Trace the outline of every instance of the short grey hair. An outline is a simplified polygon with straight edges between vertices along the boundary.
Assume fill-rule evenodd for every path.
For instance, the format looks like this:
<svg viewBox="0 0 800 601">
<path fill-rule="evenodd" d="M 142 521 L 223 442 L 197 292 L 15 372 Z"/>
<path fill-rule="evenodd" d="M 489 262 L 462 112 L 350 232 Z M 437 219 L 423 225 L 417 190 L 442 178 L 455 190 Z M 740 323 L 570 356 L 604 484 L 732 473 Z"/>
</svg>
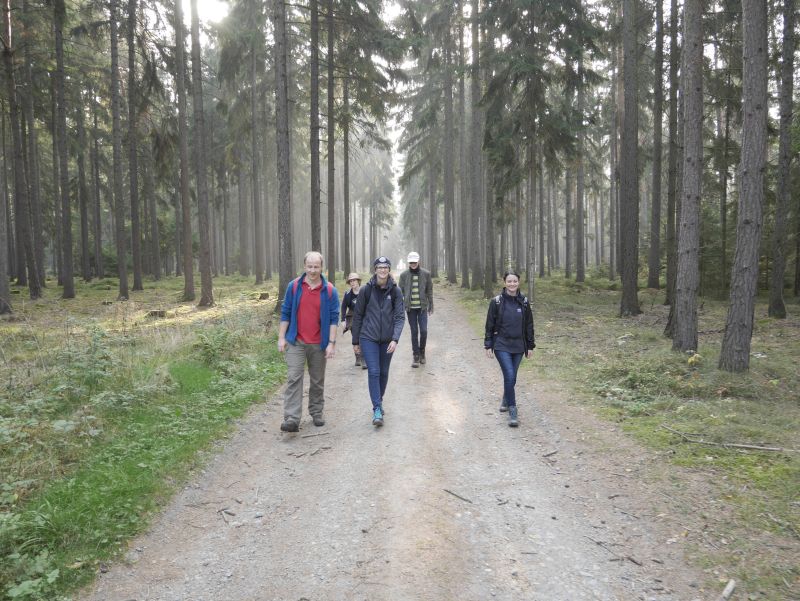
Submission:
<svg viewBox="0 0 800 601">
<path fill-rule="evenodd" d="M 321 265 L 322 267 L 324 264 L 324 258 L 322 254 L 320 252 L 311 250 L 307 252 L 304 257 L 303 264 L 306 265 L 309 258 L 310 257 L 315 255 L 315 256 L 319 257 Z"/>
</svg>

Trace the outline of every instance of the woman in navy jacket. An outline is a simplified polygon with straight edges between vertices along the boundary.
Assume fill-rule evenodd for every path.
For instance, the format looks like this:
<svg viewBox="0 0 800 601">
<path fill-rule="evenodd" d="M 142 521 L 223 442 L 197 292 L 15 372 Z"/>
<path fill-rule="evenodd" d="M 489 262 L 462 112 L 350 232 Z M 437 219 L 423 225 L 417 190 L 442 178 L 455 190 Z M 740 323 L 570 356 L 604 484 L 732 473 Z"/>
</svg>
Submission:
<svg viewBox="0 0 800 601">
<path fill-rule="evenodd" d="M 506 272 L 504 279 L 505 286 L 501 294 L 493 298 L 490 302 L 486 318 L 484 347 L 487 357 L 496 357 L 503 374 L 504 392 L 500 408 L 501 412 L 509 411 L 508 425 L 512 427 L 518 427 L 518 417 L 515 394 L 516 377 L 523 356 L 530 357 L 535 344 L 532 310 L 527 298 L 519 293 L 519 275 L 514 272 Z"/>
<path fill-rule="evenodd" d="M 384 417 L 382 403 L 387 384 L 390 364 L 405 322 L 404 306 L 402 293 L 390 274 L 390 260 L 382 255 L 373 262 L 375 274 L 359 292 L 352 323 L 352 336 L 355 353 L 360 353 L 367 366 L 369 392 L 373 409 L 373 425 L 382 427 Z"/>
</svg>

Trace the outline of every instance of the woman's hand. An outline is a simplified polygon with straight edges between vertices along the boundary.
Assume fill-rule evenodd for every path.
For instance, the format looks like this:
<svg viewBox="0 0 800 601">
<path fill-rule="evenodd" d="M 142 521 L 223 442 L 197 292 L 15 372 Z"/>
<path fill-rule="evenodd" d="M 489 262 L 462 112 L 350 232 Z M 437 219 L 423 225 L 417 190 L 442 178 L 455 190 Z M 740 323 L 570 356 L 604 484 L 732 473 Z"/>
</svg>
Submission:
<svg viewBox="0 0 800 601">
<path fill-rule="evenodd" d="M 491 358 L 494 356 L 492 348 L 486 348 L 485 351 L 487 358 Z"/>
<path fill-rule="evenodd" d="M 387 349 L 387 353 L 391 354 L 392 353 L 396 350 L 397 346 L 397 342 L 395 341 L 391 341 L 388 345 Z"/>
</svg>

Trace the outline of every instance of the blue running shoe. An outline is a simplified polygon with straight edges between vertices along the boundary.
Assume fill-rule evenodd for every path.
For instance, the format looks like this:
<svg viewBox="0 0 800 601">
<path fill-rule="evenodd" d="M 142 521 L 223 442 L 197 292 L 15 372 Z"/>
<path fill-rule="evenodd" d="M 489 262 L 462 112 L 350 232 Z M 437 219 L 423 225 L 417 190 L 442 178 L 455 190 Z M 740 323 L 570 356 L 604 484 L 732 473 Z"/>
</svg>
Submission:
<svg viewBox="0 0 800 601">
<path fill-rule="evenodd" d="M 374 410 L 372 423 L 374 426 L 379 427 L 383 425 L 383 414 L 382 409 L 379 407 Z"/>
</svg>

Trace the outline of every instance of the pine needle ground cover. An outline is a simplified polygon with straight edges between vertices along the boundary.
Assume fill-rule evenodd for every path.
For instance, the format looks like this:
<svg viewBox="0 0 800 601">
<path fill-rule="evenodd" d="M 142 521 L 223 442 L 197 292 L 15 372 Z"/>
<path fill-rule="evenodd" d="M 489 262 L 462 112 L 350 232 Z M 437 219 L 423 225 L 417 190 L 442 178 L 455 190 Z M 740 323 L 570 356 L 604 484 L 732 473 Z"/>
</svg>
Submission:
<svg viewBox="0 0 800 601">
<path fill-rule="evenodd" d="M 123 551 L 128 540 L 146 526 L 150 517 L 203 460 L 204 452 L 230 431 L 236 419 L 281 383 L 286 368 L 278 353 L 272 315 L 276 290 L 271 288 L 268 301 L 260 301 L 248 278 L 215 278 L 216 307 L 202 310 L 189 303 L 177 302 L 183 287 L 180 278 L 149 283 L 128 302 L 114 302 L 117 287 L 114 279 L 79 285 L 77 299 L 66 301 L 58 299 L 59 290 L 51 282 L 44 299 L 31 303 L 16 302 L 13 318 L 0 322 L 0 381 L 0 589 L 0 599 L 60 599 L 92 578 L 104 561 Z"/>
<path fill-rule="evenodd" d="M 713 579 L 737 579 L 737 595 L 744 599 L 794 599 L 800 587 L 800 462 L 800 340 L 800 305 L 794 300 L 788 304 L 789 319 L 768 319 L 766 296 L 757 303 L 750 372 L 735 375 L 716 369 L 728 303 L 703 297 L 699 314 L 699 349 L 690 355 L 671 351 L 671 340 L 663 335 L 669 312 L 662 291 L 641 289 L 639 296 L 643 313 L 635 318 L 619 319 L 620 292 L 605 277 L 596 276 L 579 285 L 555 273 L 551 278 L 537 279 L 533 305 L 537 347 L 532 361 L 521 364 L 542 380 L 555 381 L 569 392 L 570 400 L 592 408 L 601 418 L 619 423 L 624 432 L 655 451 L 665 464 L 683 467 L 707 484 L 706 497 L 695 504 L 703 508 L 703 544 L 695 548 L 695 559 Z M 487 302 L 478 291 L 462 294 L 482 339 Z M 732 444 L 795 450 L 771 451 L 720 445 Z M 681 476 L 672 475 L 676 491 L 682 488 Z"/>
</svg>

